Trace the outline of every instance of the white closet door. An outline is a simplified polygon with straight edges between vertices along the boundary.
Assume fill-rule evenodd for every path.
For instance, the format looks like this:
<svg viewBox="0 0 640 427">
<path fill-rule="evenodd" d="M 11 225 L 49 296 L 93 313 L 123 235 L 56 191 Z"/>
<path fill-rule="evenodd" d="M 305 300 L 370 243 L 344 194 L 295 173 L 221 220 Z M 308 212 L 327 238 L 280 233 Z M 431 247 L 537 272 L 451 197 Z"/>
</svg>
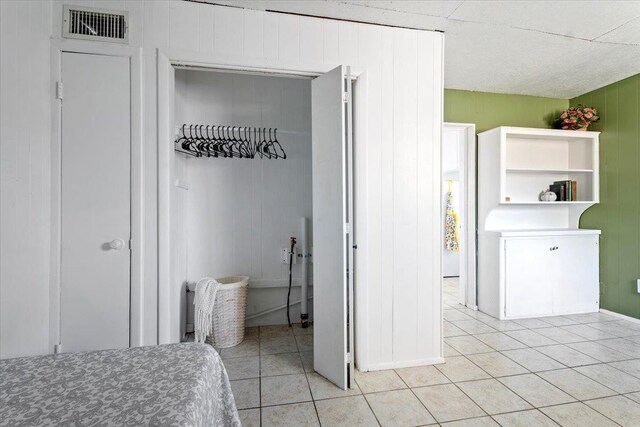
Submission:
<svg viewBox="0 0 640 427">
<path fill-rule="evenodd" d="M 314 314 L 314 370 L 343 389 L 347 389 L 353 381 L 353 363 L 349 363 L 353 345 L 353 311 L 349 304 L 353 299 L 353 275 L 348 272 L 353 263 L 352 220 L 353 204 L 352 177 L 351 82 L 348 68 L 341 66 L 312 81 L 312 169 L 313 191 L 313 242 Z"/>
<path fill-rule="evenodd" d="M 60 298 L 61 342 L 64 351 L 79 351 L 129 347 L 130 273 L 130 66 L 128 57 L 69 53 L 62 53 L 62 81 L 64 85 L 64 97 L 62 101 L 61 188 L 61 292 Z"/>
</svg>

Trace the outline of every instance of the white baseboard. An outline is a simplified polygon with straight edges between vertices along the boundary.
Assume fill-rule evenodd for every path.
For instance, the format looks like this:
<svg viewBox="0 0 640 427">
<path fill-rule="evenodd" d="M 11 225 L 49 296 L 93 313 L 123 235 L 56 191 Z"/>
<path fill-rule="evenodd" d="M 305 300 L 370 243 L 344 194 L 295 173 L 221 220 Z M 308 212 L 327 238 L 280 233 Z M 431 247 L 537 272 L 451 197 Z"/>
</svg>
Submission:
<svg viewBox="0 0 640 427">
<path fill-rule="evenodd" d="M 422 366 L 438 364 L 445 363 L 445 359 L 442 357 L 435 357 L 433 358 L 419 359 L 406 361 L 392 362 L 376 364 L 372 364 L 367 367 L 366 371 L 375 371 L 393 369 Z"/>
<path fill-rule="evenodd" d="M 288 288 L 288 280 L 270 279 L 250 279 L 249 284 L 249 290 L 256 289 L 265 289 L 272 288 L 277 289 L 284 288 Z M 292 288 L 297 288 L 301 287 L 301 281 L 298 279 L 294 279 L 292 282 Z M 190 290 L 195 291 L 196 282 L 186 282 Z M 311 277 L 307 283 L 308 288 L 313 288 L 313 281 Z"/>
<path fill-rule="evenodd" d="M 250 280 L 249 285 L 249 289 L 279 288 L 288 288 L 288 280 L 282 280 L 274 279 L 276 280 L 264 279 L 256 279 L 254 280 Z M 298 279 L 294 279 L 292 282 L 292 287 L 300 287 L 302 282 Z M 312 278 L 309 278 L 308 283 L 308 287 L 313 288 L 313 282 Z"/>
<path fill-rule="evenodd" d="M 625 320 L 635 323 L 640 324 L 640 319 L 638 319 L 618 313 L 604 309 L 600 309 L 599 311 L 605 314 Z"/>
</svg>

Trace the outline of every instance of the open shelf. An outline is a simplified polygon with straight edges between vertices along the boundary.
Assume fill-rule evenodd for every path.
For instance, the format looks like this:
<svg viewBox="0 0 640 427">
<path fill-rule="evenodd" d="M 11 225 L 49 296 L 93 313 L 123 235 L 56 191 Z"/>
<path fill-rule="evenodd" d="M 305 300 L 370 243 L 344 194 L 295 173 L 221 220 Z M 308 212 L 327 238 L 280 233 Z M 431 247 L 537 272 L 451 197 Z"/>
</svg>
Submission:
<svg viewBox="0 0 640 427">
<path fill-rule="evenodd" d="M 595 171 L 592 169 L 543 169 L 521 168 L 507 168 L 506 171 L 508 173 L 524 173 L 547 174 L 560 174 L 583 173 L 592 173 Z"/>
<path fill-rule="evenodd" d="M 556 201 L 552 202 L 532 201 L 519 201 L 521 202 L 515 201 L 517 202 L 501 202 L 500 205 L 543 205 L 547 206 L 552 205 L 571 205 L 592 204 L 597 203 L 593 201 Z"/>
<path fill-rule="evenodd" d="M 478 230 L 489 230 L 503 227 L 514 228 L 538 228 L 542 227 L 557 228 L 578 228 L 579 216 L 591 206 L 599 202 L 599 132 L 568 131 L 564 130 L 500 127 L 478 134 Z M 540 194 L 556 182 L 575 181 L 576 196 L 573 201 L 544 202 L 539 200 Z"/>
</svg>

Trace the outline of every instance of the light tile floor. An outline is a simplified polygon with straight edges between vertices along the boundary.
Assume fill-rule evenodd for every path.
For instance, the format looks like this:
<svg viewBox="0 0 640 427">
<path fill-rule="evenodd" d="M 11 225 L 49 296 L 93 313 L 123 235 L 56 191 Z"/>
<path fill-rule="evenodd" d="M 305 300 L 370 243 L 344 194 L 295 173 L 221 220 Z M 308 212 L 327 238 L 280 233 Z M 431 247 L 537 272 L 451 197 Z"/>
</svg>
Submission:
<svg viewBox="0 0 640 427">
<path fill-rule="evenodd" d="M 457 280 L 446 279 L 444 290 L 444 337 L 445 364 L 356 374 L 356 388 L 348 391 L 340 390 L 313 371 L 313 330 L 280 326 L 249 328 L 244 342 L 237 347 L 221 350 L 244 426 L 378 426 L 409 426 L 432 425 L 455 426 L 640 426 L 640 324 L 628 322 L 602 313 L 596 313 L 511 321 L 499 321 L 485 314 L 458 305 Z"/>
</svg>

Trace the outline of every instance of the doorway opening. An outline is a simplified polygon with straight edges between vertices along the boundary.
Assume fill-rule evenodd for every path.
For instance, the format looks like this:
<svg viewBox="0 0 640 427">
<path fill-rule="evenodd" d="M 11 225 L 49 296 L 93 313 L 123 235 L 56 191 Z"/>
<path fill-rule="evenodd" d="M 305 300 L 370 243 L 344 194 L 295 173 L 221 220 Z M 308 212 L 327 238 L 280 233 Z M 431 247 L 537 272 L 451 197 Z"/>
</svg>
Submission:
<svg viewBox="0 0 640 427">
<path fill-rule="evenodd" d="M 461 305 L 477 310 L 476 295 L 476 159 L 475 124 L 444 123 L 442 137 L 442 184 L 443 228 L 442 261 L 443 287 L 443 305 L 453 307 Z"/>
<path fill-rule="evenodd" d="M 188 333 L 187 286 L 204 277 L 250 276 L 245 322 L 248 327 L 260 327 L 260 337 L 251 336 L 259 329 L 250 329 L 245 342 L 259 342 L 260 356 L 272 345 L 274 353 L 297 352 L 309 367 L 342 388 L 348 388 L 353 380 L 353 269 L 353 178 L 351 94 L 355 86 L 350 77 L 348 67 L 340 67 L 314 78 L 233 70 L 177 68 L 159 56 L 159 87 L 167 89 L 166 98 L 171 108 L 167 109 L 165 128 L 159 135 L 161 150 L 166 150 L 170 175 L 168 181 L 168 261 L 169 281 L 166 295 L 161 285 L 159 292 L 159 322 L 161 342 L 177 342 Z M 221 127 L 223 137 L 234 140 L 246 139 L 245 129 L 262 129 L 265 140 L 277 139 L 282 146 L 280 158 L 256 155 L 248 158 L 185 155 L 178 141 L 185 136 L 209 134 L 213 139 L 220 138 L 220 129 L 213 126 Z M 290 267 L 292 276 L 290 315 L 294 328 L 287 328 L 287 298 Z M 300 328 L 301 310 L 308 301 L 309 329 Z M 305 238 L 309 256 L 305 258 L 300 244 Z M 305 302 L 302 288 L 304 278 L 309 286 Z M 297 240 L 292 257 L 290 253 L 291 236 Z M 307 218 L 307 235 L 303 236 L 301 224 Z M 222 356 L 234 350 L 222 348 Z"/>
</svg>

